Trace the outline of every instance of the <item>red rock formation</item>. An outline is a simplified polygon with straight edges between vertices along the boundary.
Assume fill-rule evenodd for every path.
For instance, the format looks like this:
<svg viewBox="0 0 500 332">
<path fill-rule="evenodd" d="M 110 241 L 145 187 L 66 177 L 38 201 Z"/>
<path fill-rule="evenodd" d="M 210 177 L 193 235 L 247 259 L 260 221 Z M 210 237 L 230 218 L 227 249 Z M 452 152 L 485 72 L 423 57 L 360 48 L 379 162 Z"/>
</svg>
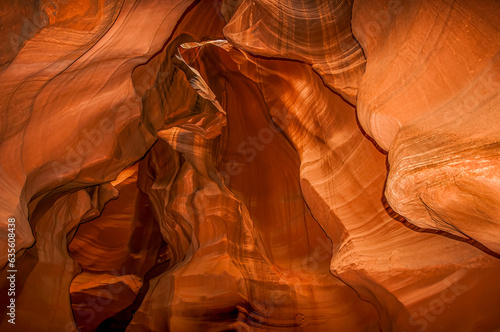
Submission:
<svg viewBox="0 0 500 332">
<path fill-rule="evenodd" d="M 137 187 L 137 164 L 124 170 L 113 184 L 119 192 L 119 198 L 109 202 L 101 215 L 97 218 L 87 223 L 81 224 L 69 247 L 70 254 L 81 267 L 83 271 L 73 279 L 70 289 L 73 311 L 76 322 L 81 331 L 94 331 L 103 320 L 116 314 L 133 303 L 143 285 L 143 279 L 147 271 L 157 264 L 160 265 L 169 257 L 164 255 L 168 250 L 166 246 L 160 248 L 162 242 L 158 225 L 151 215 L 147 198 Z"/>
<path fill-rule="evenodd" d="M 353 29 L 368 59 L 358 98 L 358 117 L 362 126 L 389 155 L 390 170 L 385 193 L 389 203 L 396 211 L 420 227 L 439 229 L 458 236 L 477 240 L 496 253 L 500 253 L 499 186 L 499 129 L 491 125 L 500 119 L 498 107 L 500 82 L 498 46 L 500 42 L 498 26 L 492 16 L 500 11 L 500 3 L 493 1 L 472 2 L 462 1 L 437 3 L 433 1 L 415 1 L 401 3 L 398 7 L 386 9 L 384 1 L 359 2 L 354 6 Z M 374 21 L 373 13 L 386 16 L 386 21 L 379 21 L 378 28 L 364 23 Z"/>
<path fill-rule="evenodd" d="M 14 298 L 16 305 L 15 326 L 4 308 L 0 325 L 2 331 L 258 331 L 262 330 L 349 331 L 492 331 L 500 327 L 497 311 L 500 304 L 499 177 L 499 55 L 500 36 L 496 22 L 500 7 L 495 0 L 468 1 L 395 0 L 315 1 L 267 0 L 147 1 L 55 0 L 35 4 L 23 0 L 2 4 L 0 38 L 0 184 L 0 236 L 5 240 L 0 248 L 2 309 Z M 9 218 L 15 218 L 16 262 L 10 267 L 7 259 Z M 16 267 L 15 296 L 8 293 L 12 266 Z"/>
</svg>

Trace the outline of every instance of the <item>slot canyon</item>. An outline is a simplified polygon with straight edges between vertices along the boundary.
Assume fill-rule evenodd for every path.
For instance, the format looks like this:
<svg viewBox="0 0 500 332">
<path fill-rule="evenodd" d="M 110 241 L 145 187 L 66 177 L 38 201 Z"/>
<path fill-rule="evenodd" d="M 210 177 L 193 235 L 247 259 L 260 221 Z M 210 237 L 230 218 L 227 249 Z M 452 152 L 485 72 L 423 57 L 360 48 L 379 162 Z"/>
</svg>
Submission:
<svg viewBox="0 0 500 332">
<path fill-rule="evenodd" d="M 500 332 L 500 0 L 0 0 L 0 287 L 2 332 L 165 332 L 217 331 L 424 332 Z"/>
</svg>

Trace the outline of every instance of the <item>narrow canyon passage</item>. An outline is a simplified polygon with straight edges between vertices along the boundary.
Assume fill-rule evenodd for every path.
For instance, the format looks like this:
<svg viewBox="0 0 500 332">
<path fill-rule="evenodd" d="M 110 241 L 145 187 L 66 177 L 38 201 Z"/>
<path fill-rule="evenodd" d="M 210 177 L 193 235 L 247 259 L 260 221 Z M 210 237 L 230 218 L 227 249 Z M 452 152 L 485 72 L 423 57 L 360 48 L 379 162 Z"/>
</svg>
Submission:
<svg viewBox="0 0 500 332">
<path fill-rule="evenodd" d="M 39 332 L 144 331 L 433 331 L 500 331 L 500 126 L 499 2 L 495 0 L 353 0 L 49 0 L 16 0 L 0 5 L 0 187 L 1 331 Z"/>
</svg>

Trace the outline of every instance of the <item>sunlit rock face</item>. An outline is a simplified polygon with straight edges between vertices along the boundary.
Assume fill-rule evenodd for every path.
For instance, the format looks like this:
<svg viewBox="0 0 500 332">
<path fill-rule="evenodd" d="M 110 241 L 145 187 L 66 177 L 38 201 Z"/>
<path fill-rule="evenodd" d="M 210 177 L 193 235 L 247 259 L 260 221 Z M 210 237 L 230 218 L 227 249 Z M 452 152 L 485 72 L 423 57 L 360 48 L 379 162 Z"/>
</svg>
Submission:
<svg viewBox="0 0 500 332">
<path fill-rule="evenodd" d="M 159 1 L 55 0 L 3 2 L 0 6 L 0 147 L 1 331 L 496 331 L 500 329 L 500 72 L 499 1 L 369 0 L 340 1 L 248 0 Z M 15 260 L 9 253 L 9 234 L 15 234 Z M 6 306 L 15 299 L 15 314 Z M 15 217 L 15 231 L 8 223 Z"/>
</svg>

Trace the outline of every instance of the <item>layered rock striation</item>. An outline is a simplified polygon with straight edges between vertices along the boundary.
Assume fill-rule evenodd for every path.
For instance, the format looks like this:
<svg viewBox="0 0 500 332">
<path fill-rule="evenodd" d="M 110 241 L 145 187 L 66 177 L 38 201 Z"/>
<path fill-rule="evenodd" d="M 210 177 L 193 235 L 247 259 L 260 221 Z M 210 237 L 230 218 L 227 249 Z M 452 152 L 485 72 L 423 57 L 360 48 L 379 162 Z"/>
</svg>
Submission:
<svg viewBox="0 0 500 332">
<path fill-rule="evenodd" d="M 499 81 L 499 2 L 492 0 L 471 1 L 388 0 L 362 1 L 228 0 L 208 1 L 56 0 L 36 2 L 18 1 L 1 5 L 0 56 L 0 212 L 2 309 L 9 303 L 8 219 L 15 218 L 16 324 L 9 323 L 8 308 L 2 310 L 1 331 L 493 331 L 500 328 L 500 224 Z"/>
</svg>

